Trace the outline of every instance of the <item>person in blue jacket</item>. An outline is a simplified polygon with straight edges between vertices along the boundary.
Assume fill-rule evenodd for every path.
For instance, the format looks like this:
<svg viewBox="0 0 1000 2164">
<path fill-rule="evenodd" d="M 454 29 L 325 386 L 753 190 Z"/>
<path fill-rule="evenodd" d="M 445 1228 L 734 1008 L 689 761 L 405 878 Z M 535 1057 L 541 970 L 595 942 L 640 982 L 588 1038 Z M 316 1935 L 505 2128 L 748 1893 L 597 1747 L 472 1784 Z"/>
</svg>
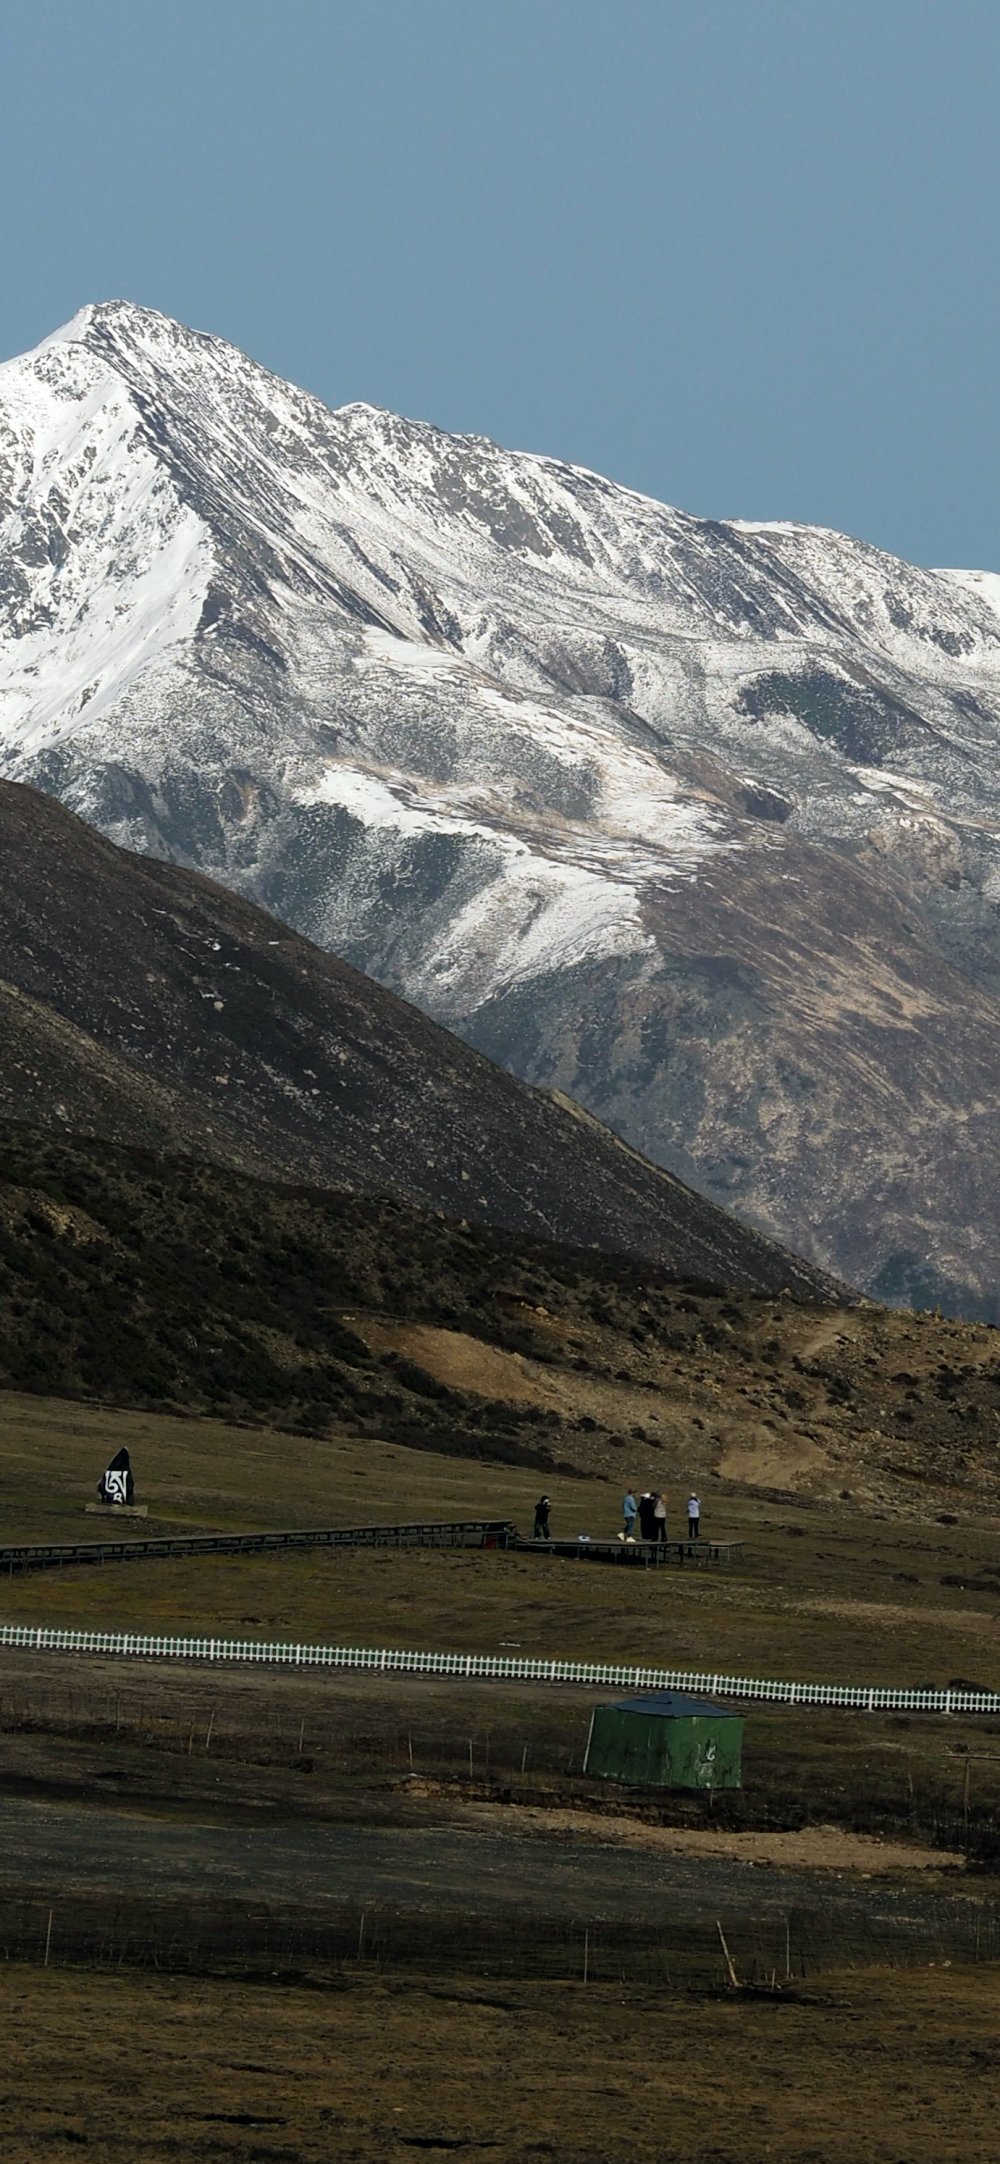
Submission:
<svg viewBox="0 0 1000 2164">
<path fill-rule="evenodd" d="M 630 1486 L 623 1499 L 623 1509 L 624 1535 L 626 1539 L 634 1539 L 637 1504 L 634 1489 Z"/>
</svg>

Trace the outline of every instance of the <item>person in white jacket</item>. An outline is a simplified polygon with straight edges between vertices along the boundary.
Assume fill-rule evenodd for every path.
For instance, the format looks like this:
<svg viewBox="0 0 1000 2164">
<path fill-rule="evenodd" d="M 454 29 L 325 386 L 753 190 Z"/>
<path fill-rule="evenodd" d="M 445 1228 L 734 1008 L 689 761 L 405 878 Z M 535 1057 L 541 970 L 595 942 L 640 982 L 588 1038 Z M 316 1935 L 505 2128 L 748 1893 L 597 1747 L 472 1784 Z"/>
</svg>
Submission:
<svg viewBox="0 0 1000 2164">
<path fill-rule="evenodd" d="M 700 1517 L 700 1500 L 696 1494 L 690 1494 L 687 1505 L 688 1525 L 688 1540 L 695 1540 L 699 1537 Z"/>
</svg>

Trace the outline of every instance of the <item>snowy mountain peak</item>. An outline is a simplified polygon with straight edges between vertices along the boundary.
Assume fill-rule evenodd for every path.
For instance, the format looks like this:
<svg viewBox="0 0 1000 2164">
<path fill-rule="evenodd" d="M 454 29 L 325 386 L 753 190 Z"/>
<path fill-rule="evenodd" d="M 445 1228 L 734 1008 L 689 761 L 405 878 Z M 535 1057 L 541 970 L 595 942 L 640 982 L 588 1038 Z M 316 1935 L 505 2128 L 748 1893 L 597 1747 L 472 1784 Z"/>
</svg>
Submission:
<svg viewBox="0 0 1000 2164">
<path fill-rule="evenodd" d="M 572 465 L 352 403 L 334 412 L 225 343 L 123 300 L 87 306 L 39 347 L 0 369 L 0 773 L 41 784 L 127 845 L 189 861 L 256 896 L 535 1079 L 572 1090 L 649 1152 L 845 1276 L 887 1283 L 930 1251 L 942 1282 L 987 1269 L 961 1252 L 960 1227 L 930 1236 L 920 1215 L 942 1183 L 929 1140 L 941 1105 L 929 1076 L 958 1057 L 950 971 L 971 970 L 979 998 L 1000 993 L 1000 580 L 988 573 L 921 570 L 846 536 L 786 521 L 699 520 Z M 915 1057 L 933 1016 L 952 1015 L 931 1066 L 888 1088 L 885 1063 Z M 908 1159 L 874 1205 L 875 1132 L 888 1164 L 901 1134 Z M 967 1081 L 978 1120 L 993 1120 L 992 1062 Z M 966 1101 L 966 1066 L 948 1074 L 948 1120 Z M 964 1164 L 972 1130 L 963 1112 L 953 1143 Z"/>
<path fill-rule="evenodd" d="M 618 700 L 625 681 L 642 689 L 637 709 L 655 726 L 662 716 L 662 641 L 698 635 L 736 645 L 740 662 L 752 645 L 858 639 L 899 667 L 993 669 L 1000 657 L 1000 626 L 981 577 L 920 572 L 842 536 L 788 523 L 700 522 L 563 462 L 506 452 L 484 437 L 454 437 L 357 402 L 334 412 L 265 371 L 228 344 L 122 300 L 86 306 L 60 332 L 3 370 L 3 542 L 24 557 L 18 509 L 45 529 L 28 548 L 59 556 L 71 512 L 75 547 L 95 593 L 103 590 L 102 544 L 114 552 L 122 519 L 121 589 L 136 577 L 135 519 L 147 522 L 140 636 L 76 639 L 67 683 L 31 698 L 33 657 L 24 652 L 20 695 L 3 699 L 3 737 L 38 744 L 47 730 L 61 736 L 96 698 L 95 715 L 169 645 L 188 636 L 206 599 L 210 566 L 226 589 L 232 584 L 233 514 L 239 519 L 237 586 L 251 573 L 259 593 L 309 595 L 422 643 L 443 641 L 518 689 L 586 690 Z M 28 606 L 59 610 L 62 582 L 57 576 Z M 26 622 L 22 604 L 9 628 L 20 639 Z M 151 503 L 131 467 L 143 462 Z"/>
</svg>

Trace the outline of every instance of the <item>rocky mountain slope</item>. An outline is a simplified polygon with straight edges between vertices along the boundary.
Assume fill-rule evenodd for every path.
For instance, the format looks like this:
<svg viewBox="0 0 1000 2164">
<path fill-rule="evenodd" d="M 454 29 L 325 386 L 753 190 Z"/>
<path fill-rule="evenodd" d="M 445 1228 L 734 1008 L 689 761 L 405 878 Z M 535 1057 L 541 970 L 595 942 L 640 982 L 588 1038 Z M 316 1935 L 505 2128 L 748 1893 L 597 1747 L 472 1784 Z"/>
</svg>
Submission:
<svg viewBox="0 0 1000 2164">
<path fill-rule="evenodd" d="M 723 1283 L 829 1297 L 830 1282 L 646 1161 L 570 1102 L 524 1085 L 414 1009 L 249 903 L 183 868 L 126 854 L 41 793 L 0 782 L 0 1117 L 198 1156 L 255 1173 L 396 1196 L 412 1204 L 531 1236 L 624 1252 Z"/>
<path fill-rule="evenodd" d="M 1000 1097 L 995 1054 L 1000 1008 L 1000 582 L 984 574 L 919 571 L 849 538 L 800 526 L 698 521 L 575 468 L 354 406 L 333 413 L 223 344 L 124 303 L 89 308 L 35 352 L 0 369 L 0 772 L 42 786 L 128 846 L 207 870 L 378 977 L 526 1078 L 568 1091 L 640 1148 L 748 1219 L 877 1294 L 996 1316 L 1000 1247 L 992 1200 L 1000 1171 Z"/>
</svg>

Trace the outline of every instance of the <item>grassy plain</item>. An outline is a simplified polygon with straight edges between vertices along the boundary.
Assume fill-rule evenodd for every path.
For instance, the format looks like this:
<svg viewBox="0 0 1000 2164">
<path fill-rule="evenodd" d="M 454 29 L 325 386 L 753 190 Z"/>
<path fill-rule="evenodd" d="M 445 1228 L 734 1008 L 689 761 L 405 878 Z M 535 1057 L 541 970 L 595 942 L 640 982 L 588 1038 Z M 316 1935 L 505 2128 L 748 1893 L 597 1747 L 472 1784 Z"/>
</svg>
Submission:
<svg viewBox="0 0 1000 2164">
<path fill-rule="evenodd" d="M 360 1969 L 328 1991 L 277 1984 L 268 1989 L 210 1980 L 128 1974 L 84 1975 L 18 1965 L 0 1969 L 0 2013 L 6 2041 L 3 2153 L 9 2164 L 34 2164 L 84 2145 L 95 2164 L 201 2164 L 201 2159 L 320 2164 L 334 2157 L 375 2164 L 426 2154 L 559 2159 L 564 2164 L 921 2164 L 994 2164 L 999 2101 L 995 1967 L 831 1973 L 820 1987 L 780 1997 L 686 1995 L 609 1985 L 471 1983 L 466 1977 L 390 1980 Z"/>
</svg>

